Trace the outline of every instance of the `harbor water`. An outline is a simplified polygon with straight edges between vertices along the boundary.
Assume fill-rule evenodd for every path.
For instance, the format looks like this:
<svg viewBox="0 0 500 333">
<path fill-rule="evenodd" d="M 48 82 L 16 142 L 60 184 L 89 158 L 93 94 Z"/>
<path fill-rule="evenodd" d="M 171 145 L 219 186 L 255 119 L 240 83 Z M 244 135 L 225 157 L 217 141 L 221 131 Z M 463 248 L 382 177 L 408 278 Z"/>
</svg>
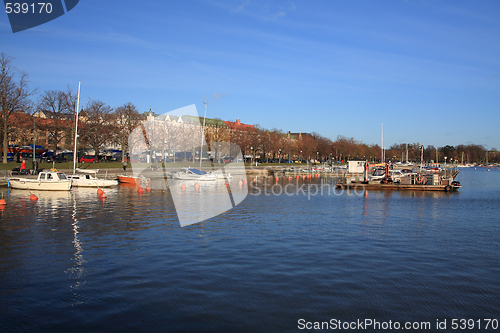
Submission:
<svg viewBox="0 0 500 333">
<path fill-rule="evenodd" d="M 38 193 L 38 200 L 32 202 L 28 191 L 1 189 L 7 204 L 0 214 L 0 332 L 242 332 L 367 331 L 412 331 L 417 332 L 500 331 L 500 169 L 463 168 L 457 178 L 464 186 L 457 192 L 373 191 L 311 192 L 313 187 L 302 187 L 302 179 L 290 181 L 289 191 L 278 191 L 272 180 L 249 181 L 249 195 L 235 208 L 203 222 L 181 227 L 169 191 L 155 190 L 139 196 L 135 188 L 121 186 L 105 190 L 107 198 L 100 201 L 94 189 L 73 189 L 67 193 Z M 308 185 L 314 185 L 321 180 L 309 180 Z M 280 179 L 281 186 L 289 180 Z M 411 330 L 403 329 L 409 322 Z"/>
</svg>

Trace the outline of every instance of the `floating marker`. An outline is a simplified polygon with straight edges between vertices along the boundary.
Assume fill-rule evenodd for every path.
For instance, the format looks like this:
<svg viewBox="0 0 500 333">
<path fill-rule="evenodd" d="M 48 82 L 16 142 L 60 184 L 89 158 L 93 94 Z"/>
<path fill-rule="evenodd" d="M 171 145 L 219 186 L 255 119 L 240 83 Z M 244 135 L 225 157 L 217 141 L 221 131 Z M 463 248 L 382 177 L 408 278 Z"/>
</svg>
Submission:
<svg viewBox="0 0 500 333">
<path fill-rule="evenodd" d="M 37 201 L 38 199 L 39 198 L 35 195 L 34 194 L 30 194 L 30 200 L 33 201 Z"/>
<path fill-rule="evenodd" d="M 99 188 L 97 191 L 98 196 L 100 196 L 104 193 L 102 189 Z"/>
<path fill-rule="evenodd" d="M 0 206 L 5 206 L 7 204 L 5 200 L 4 199 L 0 199 Z"/>
<path fill-rule="evenodd" d="M 144 191 L 142 187 L 139 187 L 138 191 L 136 192 L 140 193 L 138 194 L 142 196 L 143 195 L 143 191 Z"/>
<path fill-rule="evenodd" d="M 184 191 L 186 190 L 186 185 L 184 184 L 181 185 L 181 190 Z"/>
</svg>

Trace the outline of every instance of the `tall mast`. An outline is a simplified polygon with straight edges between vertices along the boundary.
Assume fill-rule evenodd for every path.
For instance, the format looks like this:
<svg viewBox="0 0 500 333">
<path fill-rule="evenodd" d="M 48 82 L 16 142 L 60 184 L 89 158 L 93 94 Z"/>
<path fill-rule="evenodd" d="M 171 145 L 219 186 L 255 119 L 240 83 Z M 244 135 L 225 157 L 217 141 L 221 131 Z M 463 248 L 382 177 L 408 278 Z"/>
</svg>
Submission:
<svg viewBox="0 0 500 333">
<path fill-rule="evenodd" d="M 74 142 L 73 161 L 73 175 L 75 175 L 76 168 L 77 154 L 77 149 L 78 125 L 79 109 L 80 89 L 81 81 L 79 81 L 77 99 L 77 101 L 75 113 L 75 131 Z"/>
<path fill-rule="evenodd" d="M 385 161 L 385 151 L 384 147 L 383 132 L 383 123 L 381 123 L 381 137 L 382 141 L 381 143 L 382 147 L 380 148 L 382 148 L 381 157 L 381 163 L 384 163 Z"/>
</svg>

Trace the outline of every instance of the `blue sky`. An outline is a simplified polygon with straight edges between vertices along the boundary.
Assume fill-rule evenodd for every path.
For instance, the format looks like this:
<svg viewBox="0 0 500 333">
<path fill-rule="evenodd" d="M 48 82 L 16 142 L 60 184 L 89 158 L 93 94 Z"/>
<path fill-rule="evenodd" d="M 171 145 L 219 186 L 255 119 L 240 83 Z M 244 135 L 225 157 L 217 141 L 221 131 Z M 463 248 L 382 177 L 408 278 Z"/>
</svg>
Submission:
<svg viewBox="0 0 500 333">
<path fill-rule="evenodd" d="M 82 0 L 68 13 L 43 25 L 13 34 L 6 14 L 0 14 L 0 51 L 15 58 L 15 66 L 29 74 L 32 87 L 40 93 L 46 90 L 65 90 L 68 84 L 74 91 L 82 80 L 81 102 L 84 106 L 89 99 L 100 100 L 115 108 L 131 101 L 142 111 L 166 112 L 192 104 L 203 114 L 203 101 L 208 101 L 207 116 L 253 124 L 295 132 L 315 132 L 332 139 L 342 135 L 370 144 L 381 143 L 381 123 L 384 123 L 384 142 L 386 147 L 396 143 L 416 142 L 437 146 L 478 143 L 489 149 L 500 147 L 500 1 L 329 1 L 257 1 L 247 0 L 227 1 L 211 0 L 189 1 L 111 1 Z"/>
</svg>

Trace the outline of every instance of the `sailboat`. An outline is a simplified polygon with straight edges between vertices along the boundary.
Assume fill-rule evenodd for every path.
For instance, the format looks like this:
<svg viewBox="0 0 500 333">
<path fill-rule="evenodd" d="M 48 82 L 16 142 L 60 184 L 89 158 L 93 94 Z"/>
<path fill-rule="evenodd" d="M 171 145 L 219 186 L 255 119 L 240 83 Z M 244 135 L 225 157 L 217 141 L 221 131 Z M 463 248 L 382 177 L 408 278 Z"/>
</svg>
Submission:
<svg viewBox="0 0 500 333">
<path fill-rule="evenodd" d="M 72 185 L 76 187 L 108 187 L 118 185 L 118 180 L 102 179 L 98 179 L 96 176 L 99 171 L 98 169 L 94 170 L 87 170 L 76 168 L 77 154 L 76 155 L 77 150 L 78 126 L 79 104 L 80 94 L 80 86 L 81 82 L 79 82 L 77 101 L 76 109 L 75 130 L 74 144 L 73 165 L 73 175 L 67 177 L 72 181 Z"/>
</svg>

